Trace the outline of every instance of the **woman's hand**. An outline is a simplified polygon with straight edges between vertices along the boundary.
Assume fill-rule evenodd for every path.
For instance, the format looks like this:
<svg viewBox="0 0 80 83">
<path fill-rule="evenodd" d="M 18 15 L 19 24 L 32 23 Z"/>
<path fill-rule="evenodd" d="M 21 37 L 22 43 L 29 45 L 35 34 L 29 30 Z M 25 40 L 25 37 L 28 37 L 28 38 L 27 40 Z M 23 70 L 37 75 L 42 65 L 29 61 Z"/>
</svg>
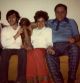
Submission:
<svg viewBox="0 0 80 83">
<path fill-rule="evenodd" d="M 47 53 L 53 55 L 55 54 L 55 52 L 51 46 L 50 45 L 47 49 Z"/>
</svg>

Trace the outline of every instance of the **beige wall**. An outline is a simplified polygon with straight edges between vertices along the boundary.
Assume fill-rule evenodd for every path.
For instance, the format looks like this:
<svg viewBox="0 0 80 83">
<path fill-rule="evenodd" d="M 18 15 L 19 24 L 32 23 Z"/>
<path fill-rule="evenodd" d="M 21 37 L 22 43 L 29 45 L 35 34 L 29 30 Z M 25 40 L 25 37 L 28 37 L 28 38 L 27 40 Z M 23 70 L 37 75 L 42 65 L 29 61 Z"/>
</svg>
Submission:
<svg viewBox="0 0 80 83">
<path fill-rule="evenodd" d="M 80 30 L 80 10 L 79 12 L 80 8 L 79 10 L 80 6 L 80 0 L 0 0 L 0 9 L 2 13 L 2 22 L 7 23 L 5 18 L 7 11 L 11 9 L 15 9 L 15 10 L 19 11 L 19 12 L 22 17 L 26 17 L 30 19 L 32 21 L 33 21 L 33 17 L 36 11 L 39 10 L 44 10 L 48 12 L 50 17 L 50 18 L 54 18 L 55 17 L 54 13 L 54 9 L 55 5 L 59 3 L 63 3 L 67 5 L 68 7 L 68 17 L 75 19 L 77 22 Z"/>
</svg>

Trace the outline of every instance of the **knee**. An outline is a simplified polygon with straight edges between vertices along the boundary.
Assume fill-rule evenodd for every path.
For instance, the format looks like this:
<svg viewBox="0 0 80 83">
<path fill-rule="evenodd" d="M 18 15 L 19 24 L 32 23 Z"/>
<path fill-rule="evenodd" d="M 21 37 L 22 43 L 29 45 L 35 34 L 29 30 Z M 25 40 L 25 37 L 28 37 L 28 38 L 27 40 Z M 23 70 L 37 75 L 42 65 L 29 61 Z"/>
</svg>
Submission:
<svg viewBox="0 0 80 83">
<path fill-rule="evenodd" d="M 79 47 L 75 44 L 71 44 L 70 47 L 71 50 L 78 52 L 79 51 Z"/>
</svg>

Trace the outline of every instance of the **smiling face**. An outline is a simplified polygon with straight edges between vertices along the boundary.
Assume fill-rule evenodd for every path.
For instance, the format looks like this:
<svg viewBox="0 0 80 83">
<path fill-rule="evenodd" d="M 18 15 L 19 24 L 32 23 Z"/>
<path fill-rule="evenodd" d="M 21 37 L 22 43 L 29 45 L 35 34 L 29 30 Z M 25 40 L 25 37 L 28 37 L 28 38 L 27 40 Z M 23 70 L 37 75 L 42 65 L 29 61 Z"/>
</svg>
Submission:
<svg viewBox="0 0 80 83">
<path fill-rule="evenodd" d="M 38 28 L 43 28 L 45 26 L 45 22 L 44 18 L 40 17 L 42 18 L 37 19 L 37 24 Z"/>
<path fill-rule="evenodd" d="M 57 7 L 55 11 L 55 15 L 57 20 L 61 21 L 62 20 L 66 17 L 67 13 L 67 12 L 64 7 L 60 6 L 62 7 Z"/>
<path fill-rule="evenodd" d="M 10 15 L 7 20 L 9 21 L 7 22 L 11 25 L 9 26 L 13 26 L 19 22 L 17 22 L 17 18 L 15 14 L 15 13 L 11 15 Z"/>
</svg>

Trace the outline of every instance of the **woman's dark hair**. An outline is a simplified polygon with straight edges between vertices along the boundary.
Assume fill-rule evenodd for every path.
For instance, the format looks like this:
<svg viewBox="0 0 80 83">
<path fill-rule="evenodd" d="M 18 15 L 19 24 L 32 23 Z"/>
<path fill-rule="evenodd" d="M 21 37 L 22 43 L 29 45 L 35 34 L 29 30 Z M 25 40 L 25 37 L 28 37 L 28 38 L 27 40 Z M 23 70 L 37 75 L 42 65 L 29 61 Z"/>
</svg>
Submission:
<svg viewBox="0 0 80 83">
<path fill-rule="evenodd" d="M 18 12 L 14 10 L 9 10 L 11 11 L 8 11 L 6 15 L 6 19 L 8 20 L 8 17 L 11 15 L 15 14 L 17 18 L 18 21 L 20 18 L 20 16 Z"/>
<path fill-rule="evenodd" d="M 24 18 L 23 17 L 20 21 L 19 25 L 21 26 L 26 25 L 27 27 L 32 23 L 28 20 L 30 19 Z"/>
<path fill-rule="evenodd" d="M 54 9 L 55 12 L 57 8 L 60 7 L 64 7 L 64 8 L 66 11 L 67 13 L 67 6 L 63 4 L 57 4 Z"/>
<path fill-rule="evenodd" d="M 47 21 L 49 17 L 47 12 L 41 10 L 36 12 L 34 17 L 35 21 L 36 23 L 39 18 L 44 18 L 45 21 Z"/>
</svg>

